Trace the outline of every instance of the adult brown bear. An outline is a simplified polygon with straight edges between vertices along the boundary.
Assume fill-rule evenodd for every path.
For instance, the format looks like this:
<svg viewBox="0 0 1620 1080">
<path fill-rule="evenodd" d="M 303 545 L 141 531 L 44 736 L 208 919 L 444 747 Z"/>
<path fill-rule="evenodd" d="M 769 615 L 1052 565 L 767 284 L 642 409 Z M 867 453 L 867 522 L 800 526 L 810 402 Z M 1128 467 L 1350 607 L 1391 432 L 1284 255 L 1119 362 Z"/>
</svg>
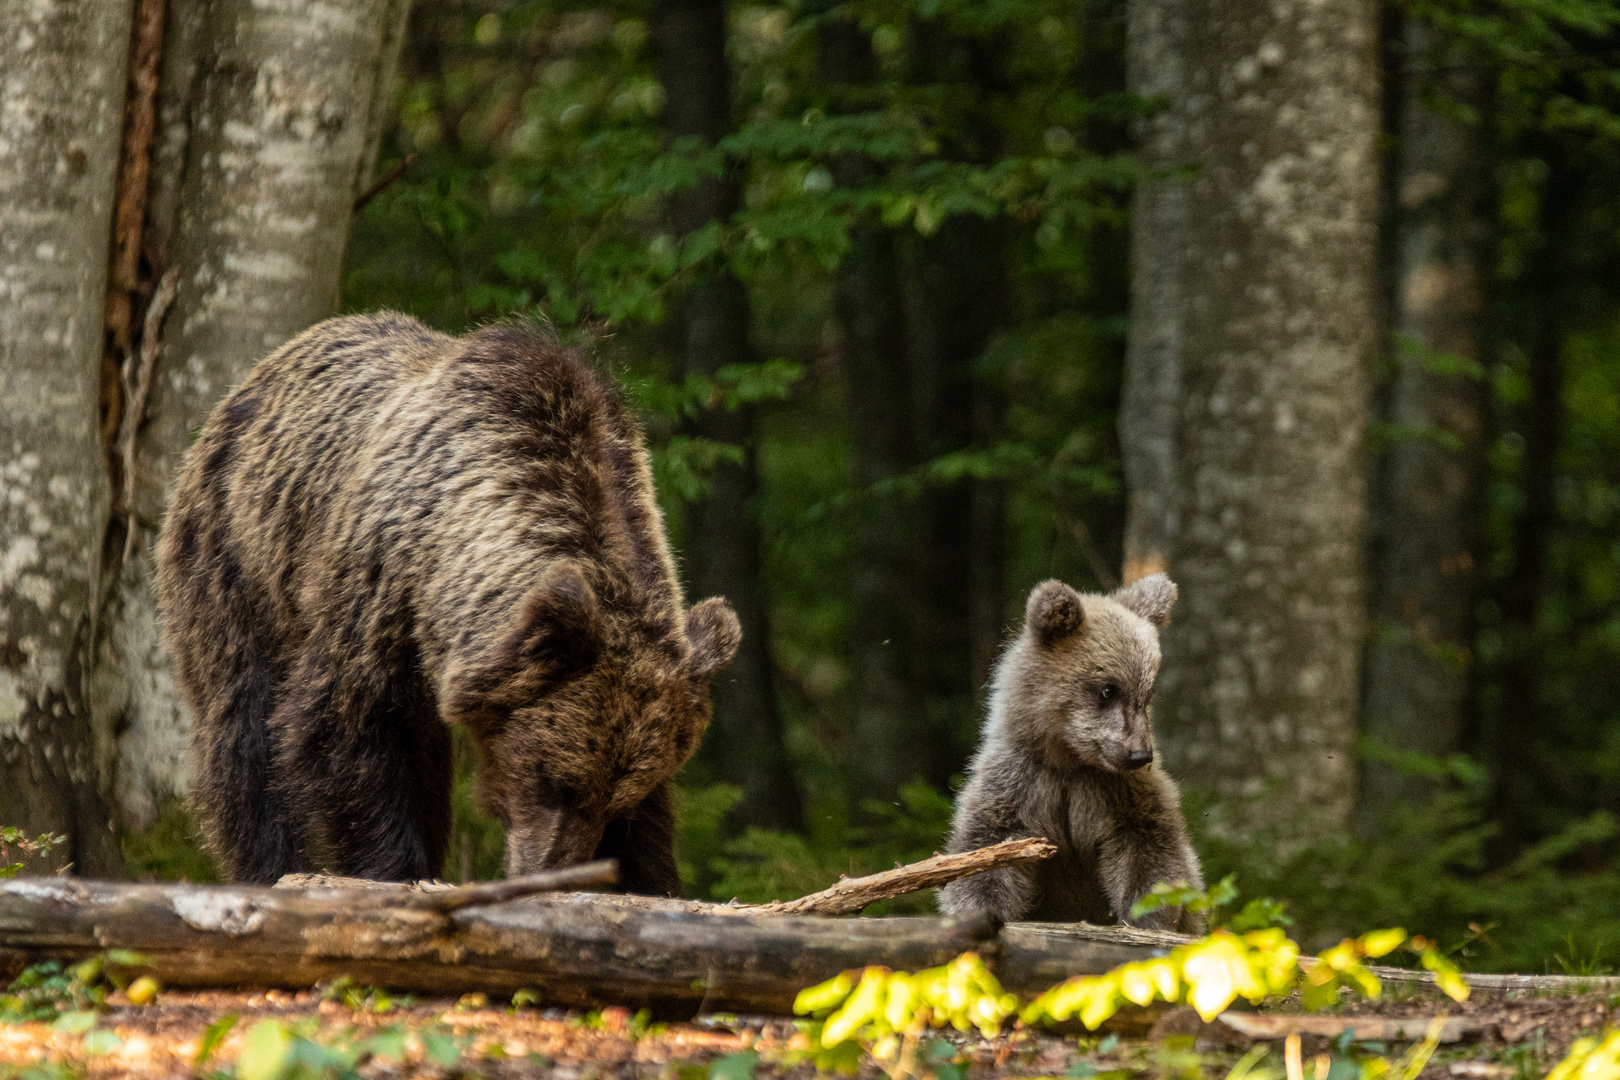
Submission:
<svg viewBox="0 0 1620 1080">
<path fill-rule="evenodd" d="M 306 867 L 306 846 L 317 841 L 337 873 L 401 881 L 440 873 L 450 832 L 451 724 L 465 724 L 479 749 L 481 795 L 507 828 L 506 871 L 514 875 L 610 855 L 621 859 L 621 886 L 633 891 L 678 894 L 669 777 L 693 752 L 710 716 L 709 679 L 733 657 L 741 632 L 725 601 L 711 598 L 685 611 L 640 435 L 613 383 L 535 327 L 500 326 L 453 339 L 390 313 L 330 319 L 270 354 L 214 411 L 185 459 L 159 543 L 157 582 L 175 674 L 195 714 L 193 788 L 214 848 L 234 881 L 266 883 Z"/>
</svg>

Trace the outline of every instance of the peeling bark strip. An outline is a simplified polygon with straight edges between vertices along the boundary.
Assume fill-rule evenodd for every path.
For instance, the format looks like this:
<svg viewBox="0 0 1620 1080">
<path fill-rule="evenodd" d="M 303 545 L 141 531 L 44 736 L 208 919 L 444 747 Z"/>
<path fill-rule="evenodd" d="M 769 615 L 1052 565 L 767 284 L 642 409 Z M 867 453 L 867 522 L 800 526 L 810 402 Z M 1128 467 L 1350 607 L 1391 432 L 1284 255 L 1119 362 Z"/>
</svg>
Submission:
<svg viewBox="0 0 1620 1080">
<path fill-rule="evenodd" d="M 1156 716 L 1170 771 L 1188 786 L 1216 796 L 1208 824 L 1218 834 L 1245 838 L 1267 828 L 1286 846 L 1347 823 L 1353 803 L 1356 705 L 1364 620 L 1361 558 L 1366 372 L 1376 344 L 1375 271 L 1378 112 L 1376 6 L 1371 0 L 1283 0 L 1267 6 L 1179 0 L 1186 15 L 1178 52 L 1185 76 L 1172 107 L 1185 161 L 1196 168 L 1188 181 L 1180 260 L 1162 294 L 1174 310 L 1149 319 L 1142 330 L 1160 327 L 1179 382 L 1171 452 L 1143 455 L 1172 463 L 1176 514 L 1170 566 L 1185 598 L 1166 634 Z"/>
<path fill-rule="evenodd" d="M 271 349 L 334 312 L 353 199 L 368 186 L 407 11 L 408 0 L 171 0 L 163 40 L 144 244 L 155 263 L 174 272 L 177 285 L 161 354 L 153 354 L 146 424 L 128 432 L 134 437 L 125 506 L 130 528 L 122 564 L 116 547 L 107 553 L 112 591 L 94 675 L 96 740 L 124 822 L 138 829 L 149 824 L 164 799 L 185 791 L 182 761 L 189 729 L 159 642 L 146 545 L 181 457 L 212 405 Z M 144 355 L 128 384 L 135 395 L 147 370 Z"/>
<path fill-rule="evenodd" d="M 102 437 L 109 457 L 109 473 L 115 493 L 121 493 L 123 470 L 115 438 L 122 428 L 128 363 L 136 348 L 136 328 L 133 315 L 141 287 L 139 267 L 156 116 L 156 103 L 167 0 L 137 0 L 130 52 L 104 319 L 105 333 L 101 386 Z"/>
<path fill-rule="evenodd" d="M 122 868 L 97 789 L 82 683 L 93 578 L 109 494 L 97 410 L 106 278 L 132 4 L 115 0 L 37 0 L 9 6 L 0 43 L 0 415 L 0 662 L 0 820 L 31 832 L 54 830 L 69 834 L 71 856 L 81 870 L 111 874 Z"/>
</svg>

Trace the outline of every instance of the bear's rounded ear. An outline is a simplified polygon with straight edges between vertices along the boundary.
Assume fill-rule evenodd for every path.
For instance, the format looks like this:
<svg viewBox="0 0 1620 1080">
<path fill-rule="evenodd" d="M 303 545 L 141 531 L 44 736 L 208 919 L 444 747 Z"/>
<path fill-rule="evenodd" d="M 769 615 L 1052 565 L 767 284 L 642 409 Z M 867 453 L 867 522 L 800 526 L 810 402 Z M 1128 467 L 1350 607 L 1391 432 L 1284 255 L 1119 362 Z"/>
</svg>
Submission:
<svg viewBox="0 0 1620 1080">
<path fill-rule="evenodd" d="M 552 673 L 576 670 L 593 662 L 601 640 L 600 610 L 593 591 L 578 567 L 570 563 L 562 563 L 548 570 L 526 598 L 515 627 L 506 645 L 507 658 L 516 666 L 540 665 Z"/>
<path fill-rule="evenodd" d="M 1156 627 L 1161 629 L 1168 624 L 1171 610 L 1178 596 L 1178 587 L 1163 573 L 1156 573 L 1143 577 L 1113 593 L 1110 598 L 1150 622 Z"/>
<path fill-rule="evenodd" d="M 1039 645 L 1049 648 L 1079 632 L 1085 617 L 1080 596 L 1073 588 L 1055 579 L 1040 583 L 1030 593 L 1026 607 L 1026 624 Z"/>
<path fill-rule="evenodd" d="M 742 633 L 739 620 L 723 599 L 717 597 L 704 600 L 690 608 L 686 615 L 686 629 L 691 648 L 691 671 L 694 678 L 709 678 L 731 662 L 740 646 Z"/>
</svg>

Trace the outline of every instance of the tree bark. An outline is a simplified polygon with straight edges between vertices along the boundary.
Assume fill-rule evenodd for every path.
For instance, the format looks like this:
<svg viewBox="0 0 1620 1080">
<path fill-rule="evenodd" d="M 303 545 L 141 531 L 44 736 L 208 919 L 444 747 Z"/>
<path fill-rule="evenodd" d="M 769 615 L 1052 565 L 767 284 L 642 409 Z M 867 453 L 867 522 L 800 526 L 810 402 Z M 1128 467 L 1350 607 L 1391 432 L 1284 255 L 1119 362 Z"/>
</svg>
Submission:
<svg viewBox="0 0 1620 1080">
<path fill-rule="evenodd" d="M 1185 301 L 1182 294 L 1183 242 L 1188 219 L 1189 178 L 1176 172 L 1186 166 L 1186 0 L 1131 0 L 1127 5 L 1127 89 L 1155 110 L 1138 125 L 1136 154 L 1145 174 L 1137 186 L 1131 210 L 1130 307 L 1127 347 L 1118 423 L 1127 500 L 1122 581 L 1126 584 L 1153 573 L 1174 571 L 1169 562 L 1177 524 L 1176 438 Z"/>
<path fill-rule="evenodd" d="M 925 617 L 918 596 L 917 552 L 921 541 L 914 514 L 890 496 L 860 498 L 855 510 L 849 644 L 851 680 L 854 787 L 862 796 L 889 797 L 916 772 L 915 735 L 924 728 L 924 712 L 913 683 L 915 636 Z M 842 371 L 851 440 L 852 479 L 858 493 L 906 474 L 920 462 L 912 438 L 911 387 L 906 355 L 907 331 L 899 254 L 894 231 L 871 219 L 855 222 L 834 282 L 834 312 L 839 328 L 838 358 Z M 879 67 L 867 32 L 853 19 L 830 17 L 818 28 L 818 70 L 829 94 L 828 111 L 849 114 L 875 109 Z M 830 163 L 838 186 L 858 189 L 879 177 L 879 167 L 865 155 L 842 154 Z"/>
<path fill-rule="evenodd" d="M 1550 584 L 1549 556 L 1558 522 L 1556 483 L 1565 425 L 1563 348 L 1573 317 L 1583 178 L 1571 153 L 1553 136 L 1542 152 L 1548 179 L 1542 192 L 1539 243 L 1530 280 L 1536 283 L 1537 331 L 1529 352 L 1529 392 L 1520 423 L 1523 453 L 1519 482 L 1523 505 L 1512 526 L 1513 568 L 1499 587 L 1503 649 L 1496 676 L 1502 692 L 1487 753 L 1492 767 L 1491 818 L 1498 827 L 1488 850 L 1493 863 L 1503 865 L 1535 838 L 1532 822 L 1538 810 L 1537 724 L 1529 720 L 1544 710 L 1545 648 L 1540 619 Z"/>
<path fill-rule="evenodd" d="M 916 689 L 927 717 L 923 737 L 931 753 L 919 756 L 915 736 L 909 740 L 912 768 L 942 788 L 973 750 L 988 679 L 1005 634 L 1005 482 L 976 478 L 928 487 L 918 508 L 925 532 L 918 552 L 924 613 L 914 643 Z M 1009 238 L 1006 220 L 959 213 L 944 220 L 933 235 L 919 238 L 910 247 L 908 323 L 914 435 L 919 464 L 953 452 L 991 446 L 999 435 L 1006 402 L 996 382 L 977 366 L 1005 321 L 1010 295 Z M 1007 42 L 1000 37 L 967 37 L 951 33 L 939 22 L 923 21 L 912 27 L 912 79 L 919 84 L 948 84 L 972 104 L 954 122 L 941 153 L 948 158 L 987 166 L 999 157 L 1004 136 L 995 110 L 1007 91 L 1005 70 Z"/>
<path fill-rule="evenodd" d="M 746 405 L 736 410 L 710 409 L 692 426 L 698 436 L 744 448 L 744 463 L 723 462 L 712 472 L 708 496 L 690 507 L 685 548 L 686 573 L 694 597 L 724 596 L 740 619 L 744 638 L 733 664 L 713 680 L 714 724 L 699 753 L 712 764 L 717 778 L 739 785 L 745 794 L 735 813 L 741 823 L 789 829 L 802 826 L 803 810 L 784 740 L 774 685 L 768 614 L 763 593 L 754 411 Z M 652 32 L 660 77 L 667 94 L 663 125 L 670 141 L 691 136 L 710 147 L 731 129 L 729 66 L 725 57 L 726 26 L 722 0 L 660 0 L 652 8 Z M 724 366 L 751 362 L 748 297 L 741 283 L 723 265 L 706 273 L 681 299 L 678 319 L 681 362 L 685 372 L 710 376 Z M 740 189 L 735 176 L 707 179 L 670 197 L 669 213 L 675 232 L 682 237 L 714 221 L 727 222 L 740 206 Z"/>
<path fill-rule="evenodd" d="M 0 302 L 0 822 L 35 832 L 52 830 L 69 836 L 68 854 L 81 872 L 118 875 L 123 867 L 98 788 L 84 681 L 93 613 L 93 586 L 109 493 L 98 414 L 103 314 L 132 10 L 129 0 L 44 0 L 8 7 L 0 31 Z"/>
<path fill-rule="evenodd" d="M 1369 503 L 1369 610 L 1373 622 L 1363 683 L 1364 732 L 1391 747 L 1442 756 L 1458 751 L 1468 702 L 1474 603 L 1484 507 L 1486 392 L 1483 370 L 1488 340 L 1484 291 L 1489 278 L 1490 170 L 1480 114 L 1486 106 L 1482 58 L 1434 28 L 1409 18 L 1402 31 L 1404 62 L 1395 189 L 1398 202 L 1392 323 L 1397 369 L 1378 397 L 1378 411 L 1392 440 L 1374 465 Z M 1373 763 L 1363 771 L 1362 792 L 1369 815 L 1384 806 L 1422 803 L 1432 786 Z M 1455 117 L 1458 109 L 1474 112 L 1474 124 Z"/>
<path fill-rule="evenodd" d="M 178 293 L 165 321 L 146 416 L 132 418 L 139 427 L 127 527 L 137 533 L 126 563 L 123 543 L 109 544 L 105 572 L 110 582 L 93 685 L 97 732 L 117 747 L 116 801 L 126 821 L 136 829 L 149 824 L 165 798 L 185 792 L 183 763 L 189 725 L 162 652 L 150 575 L 150 544 L 162 511 L 164 495 L 195 430 L 215 403 L 263 355 L 301 330 L 335 312 L 343 253 L 354 197 L 368 182 L 407 10 L 403 0 L 293 0 L 272 7 L 243 0 L 172 0 L 165 40 L 153 182 L 149 194 L 145 248 L 154 276 L 177 270 Z"/>
<path fill-rule="evenodd" d="M 1364 619 L 1361 555 L 1366 369 L 1375 344 L 1375 243 L 1378 110 L 1376 7 L 1368 0 L 1291 1 L 1269 7 L 1188 0 L 1183 48 L 1186 157 L 1197 170 L 1187 190 L 1183 265 L 1174 298 L 1179 310 L 1179 392 L 1173 453 L 1178 524 L 1171 564 L 1183 598 L 1166 633 L 1157 718 L 1170 771 L 1214 797 L 1206 823 L 1216 833 L 1239 838 L 1267 828 L 1285 845 L 1346 824 L 1353 806 L 1357 675 Z"/>
</svg>

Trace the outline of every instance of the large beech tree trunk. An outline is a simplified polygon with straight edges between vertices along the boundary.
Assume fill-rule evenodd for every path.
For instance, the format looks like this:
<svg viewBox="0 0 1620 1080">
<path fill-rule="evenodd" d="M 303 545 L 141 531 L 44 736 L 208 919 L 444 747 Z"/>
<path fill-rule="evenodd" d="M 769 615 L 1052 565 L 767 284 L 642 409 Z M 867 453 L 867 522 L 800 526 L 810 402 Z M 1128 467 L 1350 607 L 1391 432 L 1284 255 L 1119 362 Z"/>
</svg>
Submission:
<svg viewBox="0 0 1620 1080">
<path fill-rule="evenodd" d="M 1187 0 L 1179 53 L 1185 72 L 1170 114 L 1195 173 L 1187 187 L 1183 263 L 1172 288 L 1136 301 L 1175 304 L 1174 333 L 1156 339 L 1174 349 L 1179 385 L 1172 452 L 1177 525 L 1168 565 L 1184 597 L 1166 634 L 1156 716 L 1169 768 L 1188 785 L 1215 796 L 1206 823 L 1217 832 L 1240 837 L 1269 826 L 1297 840 L 1348 820 L 1353 804 L 1357 676 L 1364 620 L 1361 556 L 1366 369 L 1375 345 L 1375 238 L 1378 113 L 1376 7 L 1368 0 L 1289 0 L 1269 7 Z M 1155 250 L 1137 251 L 1139 280 Z M 1146 315 L 1148 328 L 1165 326 L 1159 315 Z"/>
<path fill-rule="evenodd" d="M 152 282 L 167 271 L 175 273 L 179 290 L 161 323 L 161 341 L 140 343 L 157 352 L 149 396 L 133 462 L 133 500 L 115 525 L 134 530 L 133 556 L 125 563 L 122 530 L 105 552 L 109 588 L 94 682 L 97 731 L 117 759 L 116 798 L 127 822 L 138 827 L 149 822 L 165 797 L 185 792 L 183 759 L 189 725 L 162 653 L 150 576 L 150 546 L 163 510 L 164 495 L 194 432 L 217 400 L 267 352 L 336 309 L 342 258 L 355 194 L 368 184 L 407 12 L 408 0 L 294 0 L 270 6 L 245 0 L 170 0 L 146 229 L 147 266 Z"/>
<path fill-rule="evenodd" d="M 1182 288 L 1183 242 L 1190 195 L 1188 177 L 1175 174 L 1185 163 L 1186 58 L 1184 54 L 1188 0 L 1131 0 L 1127 5 L 1127 80 L 1129 92 L 1155 105 L 1136 133 L 1138 158 L 1148 173 L 1137 187 L 1131 213 L 1130 318 L 1118 424 L 1128 503 L 1124 544 L 1123 583 L 1169 568 L 1178 510 L 1175 454 L 1184 307 Z"/>
<path fill-rule="evenodd" d="M 763 594 L 753 410 L 745 406 L 736 410 L 711 409 L 694 425 L 696 435 L 744 448 L 744 463 L 723 462 L 712 472 L 709 496 L 690 507 L 684 557 L 693 597 L 724 596 L 740 618 L 744 639 L 733 664 L 713 681 L 714 727 L 701 752 L 712 764 L 718 778 L 739 785 L 745 794 L 736 814 L 744 823 L 781 828 L 801 826 L 803 812 L 786 749 L 775 693 L 767 613 Z M 652 31 L 660 77 L 668 96 L 663 120 L 668 138 L 696 137 L 710 147 L 731 129 L 729 67 L 725 54 L 725 8 L 721 0 L 659 0 L 652 8 Z M 742 284 L 723 266 L 706 273 L 682 298 L 679 321 L 681 362 L 687 372 L 710 376 L 726 365 L 751 362 L 748 298 Z M 711 178 L 671 196 L 670 215 L 677 235 L 686 235 L 711 222 L 728 220 L 740 205 L 740 189 L 735 177 Z"/>
<path fill-rule="evenodd" d="M 1478 114 L 1485 104 L 1481 60 L 1459 42 L 1414 19 L 1401 29 L 1402 63 L 1394 188 L 1397 204 L 1391 325 L 1396 364 L 1393 377 L 1378 396 L 1378 413 L 1390 438 L 1371 472 L 1368 587 L 1372 628 L 1364 671 L 1363 731 L 1391 747 L 1442 756 L 1458 751 L 1468 700 L 1474 596 L 1484 500 L 1486 393 L 1483 371 L 1488 336 L 1484 291 L 1489 276 L 1490 172 L 1482 123 L 1462 123 L 1453 115 L 1460 105 Z M 1429 784 L 1374 763 L 1363 772 L 1364 811 L 1373 821 L 1385 806 L 1421 803 Z"/>
<path fill-rule="evenodd" d="M 81 872 L 118 873 L 122 865 L 98 788 L 84 687 L 96 571 L 108 491 L 97 411 L 105 288 L 132 9 L 130 0 L 40 0 L 6 6 L 0 22 L 0 822 L 36 831 L 55 830 L 69 836 L 69 856 Z"/>
</svg>

